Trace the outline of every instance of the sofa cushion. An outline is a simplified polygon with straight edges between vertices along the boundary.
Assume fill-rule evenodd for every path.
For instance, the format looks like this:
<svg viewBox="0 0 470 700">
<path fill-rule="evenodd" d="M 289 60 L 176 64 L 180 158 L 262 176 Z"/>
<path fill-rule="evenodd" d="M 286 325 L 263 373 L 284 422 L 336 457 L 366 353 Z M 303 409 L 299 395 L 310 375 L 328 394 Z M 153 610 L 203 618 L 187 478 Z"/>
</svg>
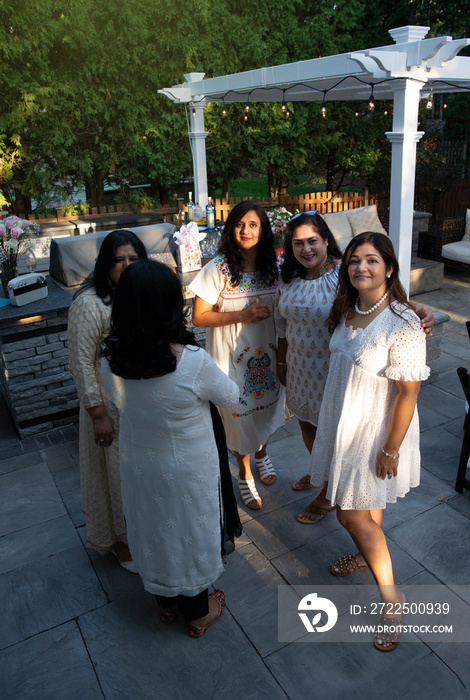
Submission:
<svg viewBox="0 0 470 700">
<path fill-rule="evenodd" d="M 337 213 L 320 214 L 326 223 L 337 242 L 344 240 L 348 241 L 353 237 L 353 232 L 346 212 L 335 212 Z"/>
<path fill-rule="evenodd" d="M 465 224 L 465 228 L 464 237 L 463 235 L 462 241 L 469 241 L 470 243 L 470 209 L 467 209 L 466 212 Z"/>
<path fill-rule="evenodd" d="M 450 260 L 465 263 L 470 263 L 470 241 L 461 240 L 456 242 L 446 244 L 442 246 L 441 253 L 442 257 L 446 258 Z"/>
<path fill-rule="evenodd" d="M 102 241 L 111 231 L 101 231 L 66 238 L 52 239 L 50 251 L 50 275 L 66 286 L 74 286 L 82 283 L 94 269 L 95 263 Z M 141 240 L 149 253 L 158 253 L 175 252 L 175 245 L 172 239 L 173 234 L 176 229 L 174 225 L 169 223 L 163 223 L 137 227 L 130 227 L 126 229 L 134 232 Z"/>
<path fill-rule="evenodd" d="M 359 233 L 371 231 L 387 235 L 386 231 L 383 227 L 379 219 L 376 205 L 369 205 L 371 206 L 362 207 L 357 209 L 349 210 L 347 214 L 354 236 L 358 235 Z"/>
</svg>

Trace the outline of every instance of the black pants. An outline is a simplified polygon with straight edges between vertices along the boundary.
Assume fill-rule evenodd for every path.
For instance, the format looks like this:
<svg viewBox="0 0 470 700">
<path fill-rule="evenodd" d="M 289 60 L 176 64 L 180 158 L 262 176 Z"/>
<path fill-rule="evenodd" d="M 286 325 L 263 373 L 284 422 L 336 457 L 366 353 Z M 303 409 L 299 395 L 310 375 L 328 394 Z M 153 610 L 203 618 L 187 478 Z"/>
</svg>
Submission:
<svg viewBox="0 0 470 700">
<path fill-rule="evenodd" d="M 195 596 L 192 597 L 181 595 L 174 597 L 167 597 L 155 595 L 157 602 L 161 608 L 170 608 L 177 605 L 181 613 L 186 620 L 195 620 L 207 615 L 209 611 L 208 594 L 208 589 L 206 589 Z"/>
</svg>

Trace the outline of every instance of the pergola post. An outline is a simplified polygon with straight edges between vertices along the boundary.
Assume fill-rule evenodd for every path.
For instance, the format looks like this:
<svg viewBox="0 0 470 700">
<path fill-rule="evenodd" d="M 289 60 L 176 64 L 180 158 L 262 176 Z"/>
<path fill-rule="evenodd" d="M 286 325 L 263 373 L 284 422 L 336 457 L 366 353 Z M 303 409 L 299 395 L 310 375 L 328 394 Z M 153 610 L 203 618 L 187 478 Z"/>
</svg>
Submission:
<svg viewBox="0 0 470 700">
<path fill-rule="evenodd" d="M 409 293 L 411 264 L 414 200 L 416 156 L 416 145 L 421 138 L 424 132 L 417 131 L 419 102 L 422 83 L 415 80 L 404 79 L 392 82 L 391 87 L 394 93 L 393 108 L 393 131 L 385 133 L 392 145 L 390 200 L 390 227 L 389 234 L 395 249 L 400 268 L 400 278 L 408 294 Z"/>
<path fill-rule="evenodd" d="M 190 102 L 190 119 L 191 129 L 189 133 L 193 163 L 194 183 L 194 201 L 200 205 L 204 211 L 208 201 L 207 167 L 206 158 L 206 150 L 205 141 L 208 135 L 204 128 L 204 108 L 206 104 L 206 99 Z M 204 78 L 205 73 L 191 73 L 183 75 L 188 83 L 199 81 Z"/>
</svg>

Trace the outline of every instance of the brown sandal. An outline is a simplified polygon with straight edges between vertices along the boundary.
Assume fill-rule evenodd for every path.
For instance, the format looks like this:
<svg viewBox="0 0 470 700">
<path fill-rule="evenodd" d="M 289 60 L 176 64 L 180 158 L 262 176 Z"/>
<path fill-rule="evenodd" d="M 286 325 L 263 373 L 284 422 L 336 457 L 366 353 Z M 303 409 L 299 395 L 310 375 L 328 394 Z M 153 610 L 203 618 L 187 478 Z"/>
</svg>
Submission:
<svg viewBox="0 0 470 700">
<path fill-rule="evenodd" d="M 400 639 L 401 633 L 401 627 L 403 623 L 403 615 L 391 617 L 381 617 L 381 626 L 388 628 L 387 630 L 376 634 L 374 642 L 375 648 L 382 652 L 389 652 L 396 648 Z"/>
<path fill-rule="evenodd" d="M 368 565 L 360 565 L 357 559 L 357 555 L 350 555 L 341 557 L 330 567 L 330 573 L 335 576 L 346 576 L 355 573 L 356 571 L 365 570 L 369 569 Z"/>
<path fill-rule="evenodd" d="M 292 485 L 292 489 L 295 491 L 301 491 L 310 489 L 312 486 L 310 482 L 311 478 L 309 474 L 307 474 L 294 482 Z"/>
<path fill-rule="evenodd" d="M 335 509 L 335 505 L 329 508 L 325 508 L 318 506 L 314 503 L 310 503 L 302 512 L 297 515 L 297 521 L 304 524 L 315 524 L 320 521 L 323 517 L 333 510 Z M 302 518 L 303 514 L 308 514 L 319 515 L 320 517 L 319 519 L 314 521 L 307 518 L 303 517 Z"/>
</svg>

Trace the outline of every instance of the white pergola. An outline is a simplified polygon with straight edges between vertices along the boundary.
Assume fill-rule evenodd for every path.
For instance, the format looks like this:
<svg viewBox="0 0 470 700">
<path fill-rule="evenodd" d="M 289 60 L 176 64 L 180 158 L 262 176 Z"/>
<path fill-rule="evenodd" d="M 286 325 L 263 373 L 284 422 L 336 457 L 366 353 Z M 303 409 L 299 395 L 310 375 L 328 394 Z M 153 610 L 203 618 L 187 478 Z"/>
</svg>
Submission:
<svg viewBox="0 0 470 700">
<path fill-rule="evenodd" d="M 393 99 L 393 131 L 385 133 L 392 145 L 391 185 L 390 190 L 390 234 L 400 265 L 402 283 L 409 289 L 411 257 L 416 154 L 416 145 L 424 133 L 418 130 L 418 110 L 420 98 L 441 93 L 459 92 L 470 89 L 470 57 L 458 57 L 459 50 L 470 44 L 470 39 L 454 40 L 449 36 L 424 39 L 430 27 L 420 26 L 408 26 L 389 30 L 395 44 L 264 68 L 204 80 L 204 73 L 190 73 L 185 75 L 185 83 L 158 91 L 176 103 L 190 104 L 190 135 L 193 159 L 195 196 L 200 205 L 206 206 L 208 193 L 205 142 L 208 135 L 204 128 L 204 107 L 209 102 L 230 103 L 317 101 L 369 100 L 372 92 L 374 100 Z"/>
</svg>

